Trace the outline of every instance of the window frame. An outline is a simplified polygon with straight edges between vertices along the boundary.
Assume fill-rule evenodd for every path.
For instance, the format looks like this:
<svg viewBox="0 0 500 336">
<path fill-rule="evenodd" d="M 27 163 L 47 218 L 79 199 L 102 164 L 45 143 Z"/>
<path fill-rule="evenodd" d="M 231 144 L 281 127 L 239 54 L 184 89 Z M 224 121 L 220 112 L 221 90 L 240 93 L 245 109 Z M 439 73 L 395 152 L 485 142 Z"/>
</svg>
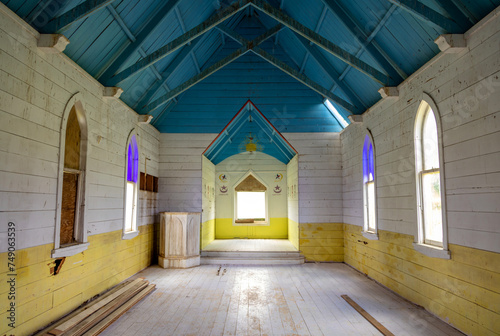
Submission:
<svg viewBox="0 0 500 336">
<path fill-rule="evenodd" d="M 138 236 L 139 232 L 138 213 L 138 197 L 140 185 L 140 174 L 139 163 L 140 161 L 139 138 L 135 127 L 129 134 L 125 148 L 124 182 L 123 203 L 123 216 L 122 235 L 122 239 L 132 239 Z M 138 164 L 137 162 L 136 182 L 130 181 L 128 179 L 128 166 L 129 160 L 128 153 L 129 146 L 135 144 L 136 151 Z M 131 230 L 127 230 L 130 225 L 127 221 L 128 193 L 128 188 L 129 183 L 133 183 L 132 208 L 132 213 L 131 218 L 133 221 L 131 226 Z"/>
<path fill-rule="evenodd" d="M 256 174 L 251 170 L 250 170 L 241 177 L 233 186 L 232 191 L 233 191 L 234 205 L 234 211 L 233 226 L 270 226 L 269 213 L 269 186 Z M 251 175 L 266 187 L 266 191 L 264 191 L 265 195 L 265 222 L 257 222 L 247 223 L 237 222 L 238 218 L 238 206 L 237 197 L 238 191 L 236 191 L 237 186 L 246 179 L 250 175 Z"/>
<path fill-rule="evenodd" d="M 361 156 L 362 158 L 362 178 L 363 200 L 363 226 L 362 235 L 366 238 L 373 240 L 378 240 L 378 210 L 377 193 L 376 162 L 376 154 L 373 136 L 370 131 L 367 129 L 364 137 Z M 373 230 L 370 226 L 369 192 L 368 189 L 370 183 L 373 183 L 373 191 L 374 221 Z M 373 169 L 372 180 L 369 179 L 370 173 L 370 162 L 369 158 L 370 152 L 370 144 L 372 150 L 371 152 L 373 156 Z"/>
<path fill-rule="evenodd" d="M 414 131 L 415 167 L 416 191 L 417 227 L 416 242 L 413 243 L 415 249 L 421 253 L 431 257 L 446 259 L 450 259 L 450 253 L 448 249 L 448 239 L 446 201 L 443 147 L 442 134 L 442 126 L 438 108 L 434 101 L 428 94 L 424 93 L 416 113 Z M 422 183 L 424 174 L 434 173 L 439 171 L 440 185 L 441 209 L 442 231 L 443 239 L 442 243 L 426 239 L 425 234 L 423 195 L 423 187 Z M 428 113 L 433 113 L 436 124 L 437 136 L 437 146 L 439 162 L 439 168 L 424 169 L 424 138 L 423 134 L 424 128 L 424 122 Z"/>
<path fill-rule="evenodd" d="M 86 176 L 86 172 L 88 148 L 88 128 L 85 110 L 81 93 L 75 93 L 66 104 L 61 123 L 60 133 L 58 174 L 56 212 L 55 224 L 54 247 L 50 254 L 52 258 L 68 257 L 85 251 L 89 247 L 87 231 L 87 225 L 86 190 L 88 190 L 88 182 Z M 61 226 L 62 204 L 63 184 L 64 174 L 66 172 L 78 174 L 78 183 L 77 198 L 75 212 L 75 222 L 74 227 L 75 243 L 65 245 L 61 246 L 60 242 Z M 80 128 L 80 162 L 78 170 L 65 167 L 66 130 L 70 114 L 74 108 Z"/>
</svg>

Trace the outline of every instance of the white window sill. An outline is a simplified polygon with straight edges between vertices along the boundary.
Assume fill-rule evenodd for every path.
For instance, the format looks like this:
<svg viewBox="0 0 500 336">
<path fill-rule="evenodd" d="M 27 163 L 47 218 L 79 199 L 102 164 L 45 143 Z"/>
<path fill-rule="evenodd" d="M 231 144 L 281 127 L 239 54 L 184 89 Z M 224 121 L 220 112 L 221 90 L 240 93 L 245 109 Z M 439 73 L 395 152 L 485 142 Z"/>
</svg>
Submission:
<svg viewBox="0 0 500 336">
<path fill-rule="evenodd" d="M 139 234 L 139 230 L 135 230 L 135 231 L 124 232 L 122 238 L 123 240 L 127 240 L 132 239 L 138 236 Z"/>
<path fill-rule="evenodd" d="M 427 256 L 434 258 L 447 259 L 451 259 L 450 251 L 439 247 L 437 247 L 430 245 L 418 243 L 413 243 L 414 249 L 419 252 Z"/>
<path fill-rule="evenodd" d="M 373 232 L 366 231 L 362 231 L 362 235 L 366 238 L 370 240 L 379 240 L 378 234 Z"/>
<path fill-rule="evenodd" d="M 235 222 L 234 221 L 233 226 L 269 226 L 270 224 L 270 223 L 266 221 L 267 222 L 259 222 L 245 223 L 241 223 Z"/>
<path fill-rule="evenodd" d="M 88 242 L 86 243 L 81 243 L 68 246 L 55 249 L 52 250 L 51 257 L 54 258 L 69 257 L 75 255 L 84 251 L 88 248 L 89 244 Z"/>
</svg>

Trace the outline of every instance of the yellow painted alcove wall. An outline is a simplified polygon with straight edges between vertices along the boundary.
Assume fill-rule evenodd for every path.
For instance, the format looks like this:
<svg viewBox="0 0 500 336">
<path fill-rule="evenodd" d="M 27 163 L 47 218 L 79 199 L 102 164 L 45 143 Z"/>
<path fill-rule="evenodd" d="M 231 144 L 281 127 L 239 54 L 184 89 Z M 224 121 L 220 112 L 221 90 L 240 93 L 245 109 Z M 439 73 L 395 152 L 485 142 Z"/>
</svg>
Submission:
<svg viewBox="0 0 500 336">
<path fill-rule="evenodd" d="M 266 154 L 259 152 L 245 152 L 230 157 L 215 166 L 215 239 L 255 238 L 280 239 L 288 239 L 287 195 L 287 166 L 278 160 Z M 234 186 L 250 171 L 268 187 L 267 195 L 268 199 L 268 211 L 269 225 L 234 225 Z"/>
</svg>

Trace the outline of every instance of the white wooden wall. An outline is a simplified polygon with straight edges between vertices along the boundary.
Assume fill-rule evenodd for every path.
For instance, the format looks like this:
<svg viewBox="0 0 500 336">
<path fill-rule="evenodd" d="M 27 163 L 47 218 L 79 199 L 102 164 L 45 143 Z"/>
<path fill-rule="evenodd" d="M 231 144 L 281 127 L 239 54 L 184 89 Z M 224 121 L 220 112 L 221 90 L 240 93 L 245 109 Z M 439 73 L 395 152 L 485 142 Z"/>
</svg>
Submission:
<svg viewBox="0 0 500 336">
<path fill-rule="evenodd" d="M 215 138 L 218 134 L 160 134 L 160 155 L 159 170 L 160 178 L 159 192 L 160 202 L 159 207 L 160 211 L 197 212 L 201 212 L 202 208 L 202 154 L 205 150 Z"/>
<path fill-rule="evenodd" d="M 497 9 L 467 33 L 468 49 L 458 54 L 440 54 L 421 68 L 399 87 L 400 96 L 397 101 L 385 100 L 378 103 L 363 115 L 363 123 L 351 125 L 341 133 L 344 174 L 344 223 L 363 225 L 362 200 L 362 177 L 361 158 L 364 133 L 366 128 L 370 129 L 374 137 L 376 152 L 376 171 L 378 198 L 378 221 L 380 229 L 414 235 L 417 229 L 417 220 L 415 192 L 414 151 L 414 125 L 415 117 L 423 92 L 428 93 L 437 104 L 443 128 L 444 165 L 449 239 L 450 243 L 492 251 L 500 253 L 500 58 L 500 8 Z"/>
<path fill-rule="evenodd" d="M 342 197 L 342 162 L 340 137 L 339 133 L 284 133 L 283 135 L 299 153 L 298 164 L 299 188 L 299 223 L 342 223 L 343 218 Z"/>
<path fill-rule="evenodd" d="M 126 142 L 130 131 L 137 126 L 137 114 L 120 101 L 108 101 L 102 98 L 103 87 L 94 79 L 65 56 L 46 54 L 37 48 L 38 33 L 7 9 L 4 5 L 0 5 L 0 130 L 0 252 L 5 252 L 7 245 L 5 232 L 9 221 L 15 222 L 17 230 L 17 248 L 20 249 L 54 242 L 60 128 L 65 105 L 75 93 L 80 92 L 88 124 L 87 193 L 87 227 L 89 235 L 123 229 L 123 204 Z M 139 127 L 140 170 L 144 172 L 144 158 L 148 156 L 148 173 L 158 175 L 159 133 L 151 125 Z M 139 202 L 139 225 L 154 223 L 155 196 Z"/>
<path fill-rule="evenodd" d="M 203 210 L 202 215 L 202 219 L 201 223 L 211 220 L 215 219 L 215 203 L 216 185 L 215 180 L 216 176 L 215 171 L 215 165 L 209 160 L 204 156 L 202 156 L 202 206 Z"/>
<path fill-rule="evenodd" d="M 288 218 L 299 224 L 299 206 L 298 199 L 297 195 L 291 195 L 292 186 L 297 187 L 299 183 L 298 170 L 298 156 L 296 156 L 287 164 L 287 185 L 288 193 L 287 191 L 288 214 Z"/>
</svg>

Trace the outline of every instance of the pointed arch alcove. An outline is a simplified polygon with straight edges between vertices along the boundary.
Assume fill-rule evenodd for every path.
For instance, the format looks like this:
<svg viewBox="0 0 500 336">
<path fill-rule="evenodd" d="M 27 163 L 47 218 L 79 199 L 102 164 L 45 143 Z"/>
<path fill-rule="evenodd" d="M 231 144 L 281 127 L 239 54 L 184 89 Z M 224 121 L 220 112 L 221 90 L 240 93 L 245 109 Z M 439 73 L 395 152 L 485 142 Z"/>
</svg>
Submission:
<svg viewBox="0 0 500 336">
<path fill-rule="evenodd" d="M 202 178 L 203 182 L 201 244 L 202 250 L 215 240 L 246 239 L 268 239 L 287 240 L 292 248 L 298 249 L 298 222 L 297 191 L 298 175 L 297 152 L 251 101 L 248 101 L 233 118 L 204 152 L 202 160 Z"/>
</svg>

